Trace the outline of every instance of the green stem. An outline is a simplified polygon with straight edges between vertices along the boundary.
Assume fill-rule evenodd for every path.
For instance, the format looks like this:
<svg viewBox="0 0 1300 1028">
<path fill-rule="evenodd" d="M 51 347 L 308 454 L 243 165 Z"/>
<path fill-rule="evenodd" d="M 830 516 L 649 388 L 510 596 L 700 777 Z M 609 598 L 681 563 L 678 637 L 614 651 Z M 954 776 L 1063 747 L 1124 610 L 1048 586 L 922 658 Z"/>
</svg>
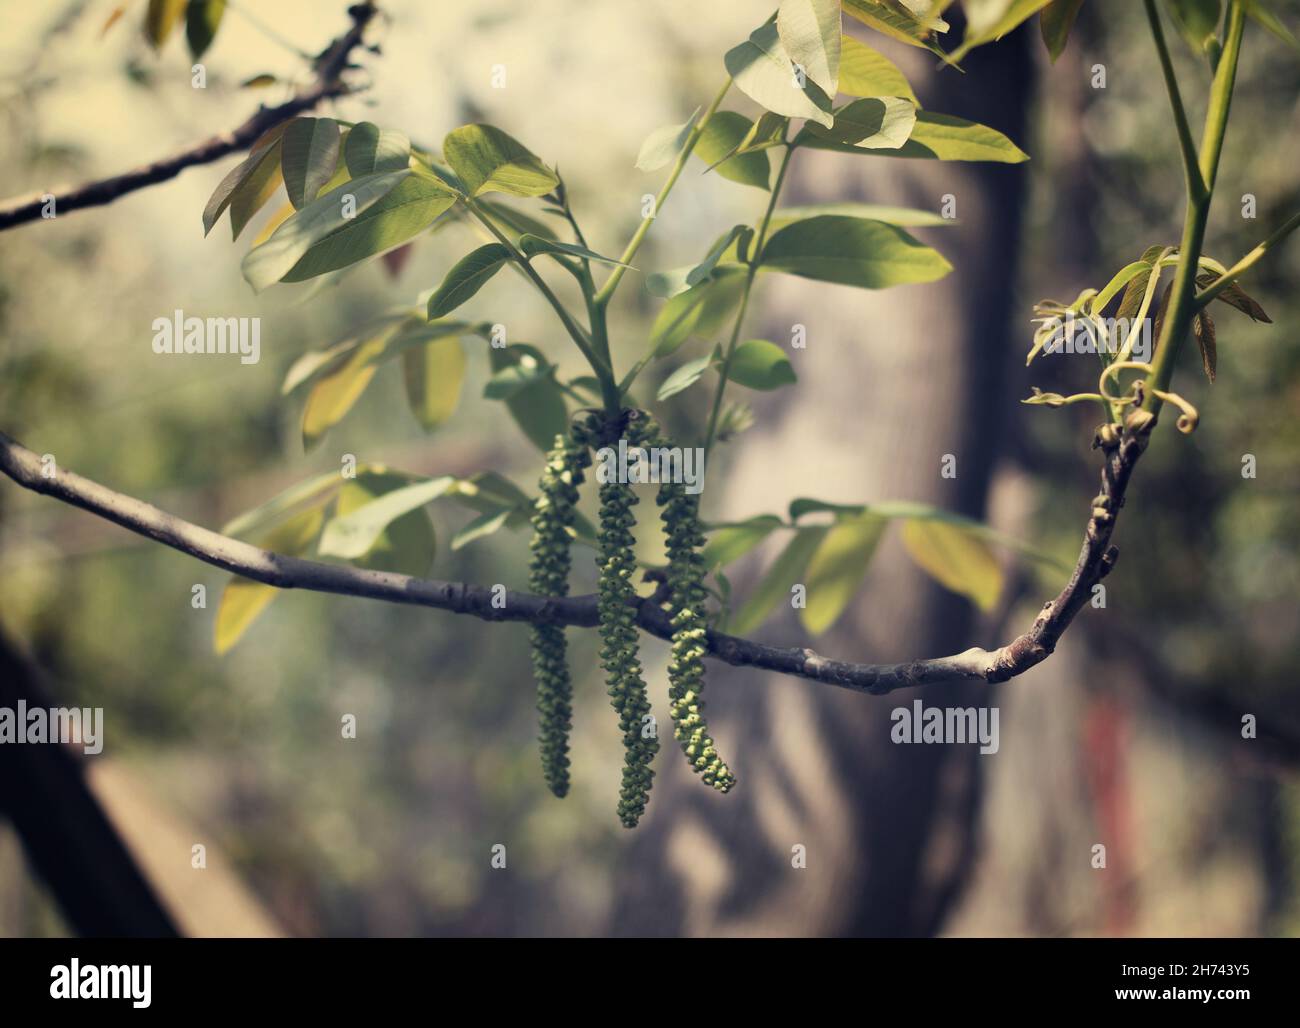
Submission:
<svg viewBox="0 0 1300 1028">
<path fill-rule="evenodd" d="M 760 258 L 772 217 L 795 147 L 788 143 L 776 179 L 771 190 L 768 204 L 759 226 L 750 259 L 740 304 L 719 375 L 719 380 L 715 391 L 704 442 L 705 467 L 707 468 L 707 458 L 715 438 L 724 394 L 736 346 L 746 313 L 754 279 L 758 271 Z"/>
<path fill-rule="evenodd" d="M 576 321 L 522 252 L 503 234 L 470 198 L 465 198 L 464 202 L 467 210 L 509 251 L 513 259 L 556 312 L 565 328 L 590 365 L 602 388 L 602 393 L 609 404 L 611 392 L 617 405 L 617 396 L 612 369 L 595 351 L 587 332 Z"/>
<path fill-rule="evenodd" d="M 1157 414 L 1163 402 L 1156 392 L 1168 390 L 1177 356 L 1190 327 L 1196 308 L 1196 276 L 1221 153 L 1244 30 L 1245 12 L 1240 0 L 1232 0 L 1228 13 L 1225 43 L 1212 85 L 1203 134 L 1199 165 L 1194 173 L 1203 186 L 1199 193 L 1192 189 L 1192 172 L 1188 171 L 1189 187 L 1179 259 L 1163 327 L 1152 362 L 1152 370 L 1145 382 L 1144 410 Z M 1153 21 L 1153 34 L 1157 39 L 1157 48 L 1163 53 L 1162 66 L 1167 58 L 1157 23 Z M 1153 0 L 1145 0 L 1150 14 Z"/>
<path fill-rule="evenodd" d="M 1300 226 L 1300 212 L 1297 212 L 1265 240 L 1259 244 L 1218 278 L 1196 295 L 1195 306 L 1198 309 L 1204 308 L 1234 281 L 1256 264 L 1275 245 Z"/>
<path fill-rule="evenodd" d="M 1188 195 L 1192 199 L 1203 198 L 1208 185 L 1199 169 L 1197 154 L 1187 117 L 1154 0 L 1143 0 L 1175 121 Z"/>
<path fill-rule="evenodd" d="M 596 306 L 603 308 L 608 305 L 630 263 L 642 244 L 652 223 L 678 179 L 697 143 L 730 88 L 731 82 L 729 77 L 705 112 L 692 129 L 675 161 L 665 182 L 656 198 L 652 213 L 643 219 L 621 255 L 620 260 L 594 298 Z"/>
</svg>

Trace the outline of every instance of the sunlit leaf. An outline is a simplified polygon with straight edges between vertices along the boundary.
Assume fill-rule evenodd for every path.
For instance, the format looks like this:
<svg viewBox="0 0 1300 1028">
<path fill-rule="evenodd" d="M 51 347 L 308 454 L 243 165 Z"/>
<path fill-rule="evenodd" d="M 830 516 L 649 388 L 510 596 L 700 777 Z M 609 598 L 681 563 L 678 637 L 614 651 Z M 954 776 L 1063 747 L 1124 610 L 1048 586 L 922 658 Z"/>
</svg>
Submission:
<svg viewBox="0 0 1300 1028">
<path fill-rule="evenodd" d="M 708 542 L 702 551 L 702 556 L 707 567 L 712 568 L 727 566 L 751 551 L 761 543 L 782 524 L 781 519 L 773 515 L 760 515 L 740 523 L 717 527 L 708 533 Z"/>
<path fill-rule="evenodd" d="M 655 357 L 661 358 L 673 352 L 692 336 L 707 336 L 717 331 L 736 308 L 743 292 L 745 276 L 737 270 L 725 271 L 719 269 L 713 276 L 668 300 L 653 323 L 650 334 L 650 343 Z"/>
<path fill-rule="evenodd" d="M 149 0 L 145 16 L 144 29 L 146 37 L 155 50 L 160 49 L 179 22 L 185 11 L 187 0 Z"/>
<path fill-rule="evenodd" d="M 780 40 L 791 60 L 829 96 L 833 97 L 837 91 L 839 75 L 841 30 L 840 5 L 839 0 L 781 0 L 776 23 Z"/>
<path fill-rule="evenodd" d="M 905 519 L 902 526 L 902 541 L 912 559 L 944 587 L 970 598 L 981 610 L 988 611 L 995 605 L 1002 590 L 1003 572 L 987 543 L 966 528 L 936 519 Z"/>
<path fill-rule="evenodd" d="M 444 156 L 471 196 L 497 191 L 517 196 L 538 196 L 550 192 L 559 185 L 558 177 L 534 154 L 506 133 L 490 125 L 474 124 L 460 127 L 449 133 L 444 140 Z"/>
<path fill-rule="evenodd" d="M 776 22 L 769 22 L 754 31 L 747 40 L 726 53 L 724 63 L 737 88 L 768 111 L 792 117 L 806 118 L 830 126 L 830 97 L 809 77 L 800 88 L 792 60 L 781 40 Z"/>
<path fill-rule="evenodd" d="M 426 573 L 433 561 L 436 548 L 435 533 L 427 512 L 421 505 L 387 522 L 364 553 L 351 557 L 351 562 L 362 568 L 420 576 Z M 360 516 L 364 509 L 378 500 L 406 488 L 412 484 L 409 476 L 393 472 L 367 470 L 359 472 L 355 478 L 345 482 L 340 491 L 330 524 L 354 515 Z"/>
<path fill-rule="evenodd" d="M 357 178 L 371 174 L 406 169 L 410 164 L 410 142 L 406 135 L 395 130 L 381 129 L 372 122 L 362 122 L 353 126 L 344 145 L 344 160 L 352 177 Z"/>
<path fill-rule="evenodd" d="M 842 39 L 840 65 L 839 92 L 855 97 L 902 97 L 920 106 L 906 77 L 892 61 L 872 48 L 846 34 Z"/>
<path fill-rule="evenodd" d="M 720 111 L 711 118 L 696 144 L 694 154 L 711 166 L 715 165 L 717 173 L 732 181 L 765 189 L 769 188 L 770 162 L 765 151 L 727 157 L 736 150 L 754 126 L 750 119 L 736 112 Z"/>
</svg>

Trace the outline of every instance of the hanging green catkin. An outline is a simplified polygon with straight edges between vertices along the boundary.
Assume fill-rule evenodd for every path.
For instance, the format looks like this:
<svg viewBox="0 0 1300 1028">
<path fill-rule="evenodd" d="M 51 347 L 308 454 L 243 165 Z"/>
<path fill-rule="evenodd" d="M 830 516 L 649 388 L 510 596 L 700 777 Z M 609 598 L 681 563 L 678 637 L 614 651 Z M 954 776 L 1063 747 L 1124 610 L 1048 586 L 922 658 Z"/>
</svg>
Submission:
<svg viewBox="0 0 1300 1028">
<path fill-rule="evenodd" d="M 571 560 L 569 528 L 574 521 L 574 507 L 590 456 L 587 447 L 558 435 L 539 482 L 539 492 L 531 522 L 534 532 L 530 545 L 530 588 L 537 594 L 548 596 L 567 596 Z M 566 796 L 569 786 L 568 738 L 572 716 L 572 688 L 563 626 L 541 623 L 531 628 L 532 656 L 537 692 L 541 761 L 547 786 L 558 797 Z"/>
<path fill-rule="evenodd" d="M 706 623 L 704 613 L 707 593 L 703 583 L 707 568 L 699 550 L 706 540 L 698 515 L 698 497 L 687 492 L 682 482 L 663 482 L 657 497 L 665 532 L 672 625 L 672 658 L 668 667 L 670 707 L 676 737 L 694 772 L 701 774 L 703 781 L 724 794 L 736 784 L 736 777 L 718 755 L 703 715 L 704 657 L 706 650 Z M 647 416 L 643 423 L 644 445 L 670 449 L 670 444 L 660 435 L 657 424 Z"/>
<path fill-rule="evenodd" d="M 635 595 L 633 576 L 636 570 L 633 507 L 639 502 L 630 484 L 613 481 L 600 484 L 599 571 L 598 603 L 600 632 L 602 639 L 601 660 L 612 705 L 619 715 L 625 750 L 618 814 L 624 827 L 634 828 L 646 807 L 654 773 L 650 765 L 659 748 L 656 732 L 646 730 L 651 709 L 638 655 L 639 636 L 631 603 Z M 610 445 L 608 438 L 596 441 L 600 445 Z M 633 445 L 632 431 L 629 427 L 629 445 Z"/>
</svg>

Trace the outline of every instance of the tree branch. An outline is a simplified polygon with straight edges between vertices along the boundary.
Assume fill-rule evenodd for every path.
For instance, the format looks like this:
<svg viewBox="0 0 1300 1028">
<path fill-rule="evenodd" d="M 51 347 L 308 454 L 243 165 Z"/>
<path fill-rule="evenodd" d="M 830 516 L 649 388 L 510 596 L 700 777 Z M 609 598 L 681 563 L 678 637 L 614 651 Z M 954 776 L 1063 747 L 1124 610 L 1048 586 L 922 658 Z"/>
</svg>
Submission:
<svg viewBox="0 0 1300 1028">
<path fill-rule="evenodd" d="M 112 177 L 92 182 L 57 193 L 44 192 L 0 202 L 0 231 L 41 218 L 47 197 L 54 196 L 56 214 L 61 215 L 72 210 L 108 204 L 127 193 L 173 178 L 186 168 L 213 162 L 231 153 L 245 149 L 271 128 L 315 106 L 325 99 L 349 92 L 341 74 L 348 68 L 351 51 L 361 43 L 364 29 L 377 12 L 372 2 L 354 4 L 347 10 L 352 19 L 352 27 L 328 46 L 317 59 L 315 76 L 311 84 L 298 91 L 293 98 L 275 107 L 261 107 L 240 126 L 172 155 Z"/>
<path fill-rule="evenodd" d="M 41 457 L 0 432 L 0 470 L 24 488 L 56 498 L 236 575 L 283 589 L 297 588 L 429 607 L 496 621 L 517 621 L 593 628 L 598 623 L 597 596 L 550 597 L 507 591 L 502 606 L 494 606 L 492 588 L 457 582 L 430 580 L 279 555 L 194 525 L 137 499 L 116 492 L 59 467 L 49 478 Z M 1146 446 L 1153 420 L 1137 430 L 1106 426 L 1113 434 L 1101 443 L 1105 457 L 1100 494 L 1094 498 L 1079 559 L 1066 588 L 1043 608 L 1028 632 L 994 651 L 975 648 L 953 655 L 884 666 L 832 660 L 805 648 L 777 648 L 710 630 L 707 640 L 709 655 L 728 664 L 764 669 L 871 694 L 884 694 L 903 688 L 959 681 L 1001 682 L 1021 674 L 1046 659 L 1080 610 L 1091 600 L 1093 587 L 1111 571 L 1119 553 L 1109 543 L 1133 468 Z M 636 599 L 638 627 L 661 639 L 672 638 L 669 615 L 653 598 Z"/>
</svg>

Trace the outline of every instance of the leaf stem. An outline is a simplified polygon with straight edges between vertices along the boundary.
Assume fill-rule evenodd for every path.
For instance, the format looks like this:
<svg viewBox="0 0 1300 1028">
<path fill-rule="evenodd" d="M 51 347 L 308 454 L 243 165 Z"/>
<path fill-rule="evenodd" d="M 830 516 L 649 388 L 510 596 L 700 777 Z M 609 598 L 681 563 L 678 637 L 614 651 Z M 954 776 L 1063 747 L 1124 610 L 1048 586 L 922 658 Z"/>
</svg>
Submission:
<svg viewBox="0 0 1300 1028">
<path fill-rule="evenodd" d="M 1297 212 L 1266 239 L 1249 252 L 1223 274 L 1197 294 L 1195 300 L 1196 309 L 1204 308 L 1235 280 L 1252 267 L 1274 246 L 1300 226 L 1300 212 Z"/>
<path fill-rule="evenodd" d="M 669 175 L 656 198 L 652 213 L 643 219 L 620 257 L 620 264 L 616 265 L 608 278 L 594 297 L 595 305 L 602 308 L 607 307 L 627 268 L 642 244 L 651 225 L 678 179 L 697 143 L 730 88 L 732 80 L 729 76 L 706 111 L 691 130 L 670 171 Z"/>
<path fill-rule="evenodd" d="M 602 360 L 593 348 L 592 341 L 587 332 L 573 317 L 525 256 L 492 222 L 471 198 L 465 197 L 463 201 L 467 210 L 508 250 L 512 258 L 556 312 L 561 322 L 590 365 L 602 388 L 602 392 L 608 402 L 610 392 L 616 390 L 612 370 L 606 360 Z"/>
<path fill-rule="evenodd" d="M 1193 200 L 1204 198 L 1209 184 L 1201 172 L 1187 117 L 1154 0 L 1143 0 L 1175 121 L 1188 195 Z"/>
<path fill-rule="evenodd" d="M 719 374 L 719 380 L 715 391 L 704 442 L 705 468 L 710 450 L 715 439 L 724 394 L 741 328 L 745 318 L 754 280 L 759 267 L 761 255 L 772 217 L 795 147 L 792 143 L 788 143 L 775 181 L 770 192 L 769 202 L 759 225 L 748 265 L 748 269 L 740 304 Z"/>
</svg>

